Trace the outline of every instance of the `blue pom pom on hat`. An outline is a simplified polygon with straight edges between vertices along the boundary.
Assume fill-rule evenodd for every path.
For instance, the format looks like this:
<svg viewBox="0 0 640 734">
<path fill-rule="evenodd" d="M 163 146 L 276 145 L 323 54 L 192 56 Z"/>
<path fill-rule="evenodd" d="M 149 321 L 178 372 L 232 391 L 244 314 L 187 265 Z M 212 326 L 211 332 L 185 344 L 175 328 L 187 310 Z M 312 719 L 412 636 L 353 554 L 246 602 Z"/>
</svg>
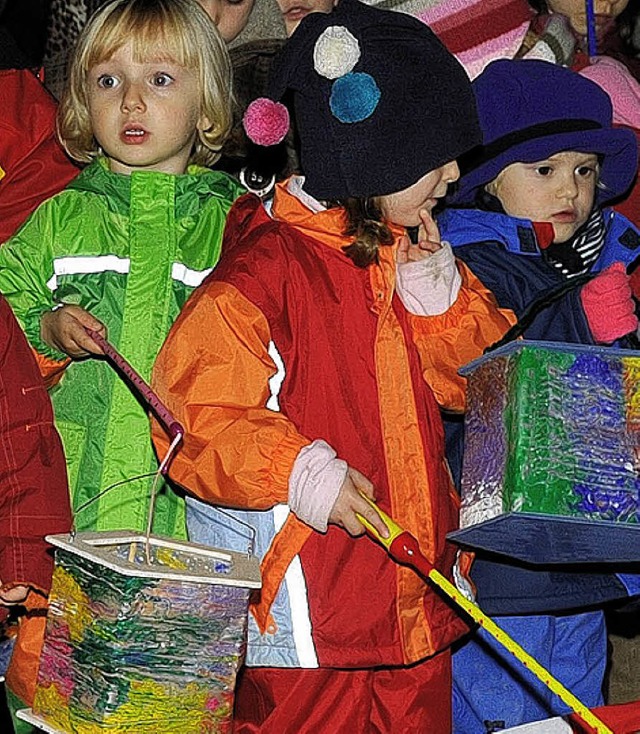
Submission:
<svg viewBox="0 0 640 734">
<path fill-rule="evenodd" d="M 381 93 L 374 79 L 368 74 L 360 72 L 352 72 L 335 80 L 332 87 L 329 102 L 332 113 L 340 121 L 344 123 L 354 123 L 363 121 L 372 115 L 376 108 L 381 97 Z"/>
</svg>

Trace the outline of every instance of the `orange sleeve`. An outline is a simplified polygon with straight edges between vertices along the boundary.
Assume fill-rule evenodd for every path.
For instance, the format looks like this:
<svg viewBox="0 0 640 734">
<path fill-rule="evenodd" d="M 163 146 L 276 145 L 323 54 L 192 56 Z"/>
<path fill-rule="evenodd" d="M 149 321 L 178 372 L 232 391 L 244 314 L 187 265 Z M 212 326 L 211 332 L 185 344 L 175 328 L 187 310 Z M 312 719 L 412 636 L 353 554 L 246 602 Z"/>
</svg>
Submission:
<svg viewBox="0 0 640 734">
<path fill-rule="evenodd" d="M 432 389 L 438 402 L 445 410 L 464 412 L 465 402 L 466 379 L 457 373 L 459 368 L 482 355 L 485 348 L 500 339 L 517 319 L 511 310 L 499 308 L 493 295 L 471 271 L 468 267 L 458 260 L 457 264 L 462 278 L 462 285 L 457 299 L 448 311 L 439 316 L 431 317 L 411 316 L 414 341 L 420 353 L 424 378 Z"/>
<path fill-rule="evenodd" d="M 187 303 L 173 327 L 157 359 L 153 373 L 152 385 L 174 416 L 185 428 L 185 438 L 169 469 L 170 476 L 185 488 L 206 501 L 239 508 L 266 509 L 288 500 L 288 480 L 294 462 L 301 448 L 312 442 L 299 434 L 291 422 L 282 414 L 265 407 L 270 395 L 268 381 L 276 372 L 276 367 L 268 353 L 270 337 L 268 324 L 263 314 L 233 287 L 224 283 L 212 282 L 199 289 Z M 162 457 L 168 446 L 168 437 L 155 421 L 151 431 L 158 454 Z"/>
</svg>

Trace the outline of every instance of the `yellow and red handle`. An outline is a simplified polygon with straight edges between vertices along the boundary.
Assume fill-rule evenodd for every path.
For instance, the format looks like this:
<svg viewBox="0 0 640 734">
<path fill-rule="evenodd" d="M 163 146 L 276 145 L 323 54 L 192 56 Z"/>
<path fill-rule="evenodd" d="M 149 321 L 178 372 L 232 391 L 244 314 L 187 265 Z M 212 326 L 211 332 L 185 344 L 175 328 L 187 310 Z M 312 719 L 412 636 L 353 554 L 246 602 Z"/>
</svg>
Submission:
<svg viewBox="0 0 640 734">
<path fill-rule="evenodd" d="M 559 681 L 492 620 L 474 603 L 465 597 L 452 583 L 433 566 L 420 550 L 417 539 L 410 533 L 402 528 L 376 505 L 370 498 L 362 495 L 376 511 L 388 529 L 389 535 L 386 539 L 362 516 L 358 514 L 358 518 L 372 537 L 384 546 L 392 559 L 401 564 L 412 567 L 421 575 L 439 588 L 513 655 L 582 719 L 584 723 L 592 727 L 596 734 L 612 734 L 614 733 Z"/>
</svg>

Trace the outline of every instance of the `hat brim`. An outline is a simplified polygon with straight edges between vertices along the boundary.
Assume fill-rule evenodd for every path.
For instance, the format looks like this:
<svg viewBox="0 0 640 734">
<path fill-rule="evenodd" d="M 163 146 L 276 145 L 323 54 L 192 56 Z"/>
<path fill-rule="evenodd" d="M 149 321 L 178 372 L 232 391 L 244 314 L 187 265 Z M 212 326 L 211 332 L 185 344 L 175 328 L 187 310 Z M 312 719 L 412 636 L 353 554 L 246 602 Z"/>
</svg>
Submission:
<svg viewBox="0 0 640 734">
<path fill-rule="evenodd" d="M 460 179 L 458 189 L 451 197 L 450 202 L 455 205 L 471 205 L 475 203 L 477 190 L 495 179 L 502 170 L 514 163 L 531 163 L 544 160 L 551 156 L 564 151 L 572 151 L 595 154 L 602 157 L 602 161 L 599 180 L 601 185 L 597 188 L 596 199 L 597 204 L 604 204 L 619 197 L 629 189 L 637 173 L 638 165 L 638 145 L 633 131 L 621 128 L 558 133 L 542 137 L 532 138 L 512 147 L 472 169 Z"/>
</svg>

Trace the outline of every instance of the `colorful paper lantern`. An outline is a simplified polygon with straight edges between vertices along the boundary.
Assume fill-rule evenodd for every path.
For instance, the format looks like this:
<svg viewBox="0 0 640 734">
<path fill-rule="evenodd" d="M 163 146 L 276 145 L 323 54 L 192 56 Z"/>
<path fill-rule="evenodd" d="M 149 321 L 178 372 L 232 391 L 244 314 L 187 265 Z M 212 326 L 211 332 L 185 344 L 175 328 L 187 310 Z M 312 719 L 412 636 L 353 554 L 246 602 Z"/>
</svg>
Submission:
<svg viewBox="0 0 640 734">
<path fill-rule="evenodd" d="M 449 535 L 462 544 L 507 555 L 531 563 L 640 562 L 640 352 L 554 343 L 521 341 L 498 350 L 468 365 L 462 372 L 469 378 L 462 483 L 461 530 Z"/>
<path fill-rule="evenodd" d="M 47 625 L 33 710 L 24 717 L 48 731 L 78 734 L 152 732 L 158 734 L 230 733 L 236 675 L 245 653 L 249 594 L 260 585 L 259 563 L 254 556 L 153 536 L 147 545 L 145 536 L 124 532 L 51 536 L 49 540 L 56 548 L 56 560 Z"/>
</svg>

